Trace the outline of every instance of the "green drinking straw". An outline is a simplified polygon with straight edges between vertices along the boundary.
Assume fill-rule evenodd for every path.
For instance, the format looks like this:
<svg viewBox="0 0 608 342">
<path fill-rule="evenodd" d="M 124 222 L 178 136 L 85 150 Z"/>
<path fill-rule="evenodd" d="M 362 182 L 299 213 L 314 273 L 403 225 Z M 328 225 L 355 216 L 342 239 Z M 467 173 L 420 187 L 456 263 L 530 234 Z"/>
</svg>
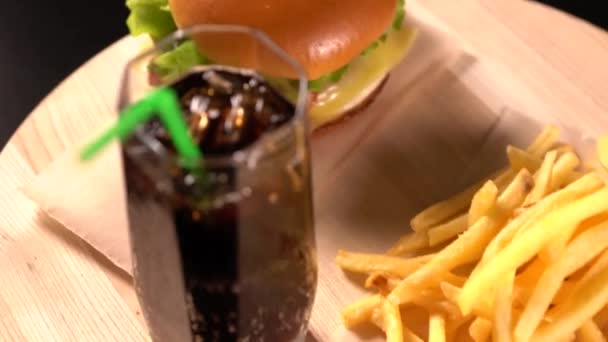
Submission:
<svg viewBox="0 0 608 342">
<path fill-rule="evenodd" d="M 122 112 L 117 123 L 90 144 L 81 153 L 79 158 L 83 161 L 87 161 L 92 159 L 110 143 L 114 139 L 118 138 L 123 140 L 132 134 L 136 127 L 153 117 L 154 115 L 158 115 L 161 121 L 165 126 L 186 168 L 193 169 L 202 167 L 202 154 L 198 147 L 194 142 L 189 134 L 186 122 L 182 115 L 178 97 L 175 91 L 167 87 L 163 87 L 153 91 L 143 99 Z"/>
</svg>

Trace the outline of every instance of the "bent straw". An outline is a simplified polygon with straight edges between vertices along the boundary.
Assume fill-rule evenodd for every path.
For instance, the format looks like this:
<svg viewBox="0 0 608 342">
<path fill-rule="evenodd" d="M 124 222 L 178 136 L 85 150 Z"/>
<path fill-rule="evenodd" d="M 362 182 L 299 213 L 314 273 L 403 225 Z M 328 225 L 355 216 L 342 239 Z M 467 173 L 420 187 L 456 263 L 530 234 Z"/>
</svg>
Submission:
<svg viewBox="0 0 608 342">
<path fill-rule="evenodd" d="M 122 112 L 117 123 L 83 149 L 80 155 L 81 161 L 88 161 L 92 159 L 100 152 L 114 139 L 118 138 L 123 140 L 130 136 L 137 126 L 156 115 L 158 115 L 161 121 L 165 126 L 175 147 L 179 154 L 185 167 L 192 169 L 202 167 L 202 153 L 189 135 L 187 125 L 181 113 L 178 97 L 174 90 L 164 87 L 155 90 L 142 100 L 131 106 Z"/>
</svg>

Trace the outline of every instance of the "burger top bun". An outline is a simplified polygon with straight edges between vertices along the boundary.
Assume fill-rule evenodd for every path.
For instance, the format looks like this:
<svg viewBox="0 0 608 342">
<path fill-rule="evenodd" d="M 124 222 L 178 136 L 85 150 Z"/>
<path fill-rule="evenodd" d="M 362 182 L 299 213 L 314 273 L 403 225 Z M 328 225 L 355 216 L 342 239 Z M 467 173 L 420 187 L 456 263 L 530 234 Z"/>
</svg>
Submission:
<svg viewBox="0 0 608 342">
<path fill-rule="evenodd" d="M 287 53 L 301 63 L 307 73 L 308 79 L 314 79 L 336 70 L 349 63 L 388 29 L 394 17 L 397 4 L 397 0 L 169 0 L 170 9 L 179 28 L 186 28 L 199 24 L 225 24 L 247 26 L 264 32 Z M 201 34 L 194 37 L 199 47 L 208 57 L 218 62 L 243 67 L 254 68 L 274 76 L 296 78 L 297 74 L 292 68 L 268 50 L 260 47 L 252 38 L 242 34 Z"/>
</svg>

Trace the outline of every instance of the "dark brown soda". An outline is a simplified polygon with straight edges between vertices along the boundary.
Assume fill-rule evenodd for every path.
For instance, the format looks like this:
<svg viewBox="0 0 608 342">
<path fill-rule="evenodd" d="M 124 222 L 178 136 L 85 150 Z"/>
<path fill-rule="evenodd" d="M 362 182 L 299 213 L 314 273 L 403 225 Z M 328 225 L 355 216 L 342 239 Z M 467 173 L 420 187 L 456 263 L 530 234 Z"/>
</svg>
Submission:
<svg viewBox="0 0 608 342">
<path fill-rule="evenodd" d="M 174 194 L 169 200 L 155 190 L 154 180 L 146 180 L 145 172 L 138 172 L 136 165 L 125 155 L 125 168 L 130 199 L 166 201 L 172 213 L 185 287 L 185 304 L 194 341 L 291 341 L 305 333 L 316 286 L 316 270 L 310 194 L 296 189 L 289 176 L 269 170 L 268 179 L 256 175 L 253 187 L 242 186 L 246 182 L 238 169 L 228 166 L 213 166 L 205 168 L 205 184 L 182 168 L 172 167 L 169 171 Z M 262 79 L 256 76 L 219 70 L 192 73 L 171 86 L 178 94 L 192 135 L 206 157 L 229 156 L 252 145 L 264 134 L 289 123 L 295 112 L 293 105 L 276 92 Z M 159 140 L 170 152 L 175 153 L 167 132 L 159 121 L 151 121 L 145 128 L 145 133 Z M 130 215 L 131 230 L 137 229 L 138 219 Z M 310 186 L 308 173 L 303 175 L 304 188 Z M 282 168 L 285 160 L 278 160 L 277 168 Z"/>
</svg>

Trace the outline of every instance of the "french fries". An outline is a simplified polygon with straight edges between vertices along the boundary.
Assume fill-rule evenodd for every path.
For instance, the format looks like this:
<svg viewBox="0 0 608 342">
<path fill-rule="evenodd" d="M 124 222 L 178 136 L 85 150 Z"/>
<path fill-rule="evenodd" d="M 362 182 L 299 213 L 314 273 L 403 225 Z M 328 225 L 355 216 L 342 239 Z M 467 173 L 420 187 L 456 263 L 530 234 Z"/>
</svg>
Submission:
<svg viewBox="0 0 608 342">
<path fill-rule="evenodd" d="M 479 293 L 482 293 L 490 287 L 494 279 L 507 272 L 514 271 L 529 260 L 550 242 L 551 238 L 560 235 L 571 235 L 579 223 L 592 216 L 608 210 L 608 188 L 604 188 L 592 194 L 577 200 L 561 208 L 561 210 L 553 211 L 540 219 L 519 238 L 514 240 L 495 256 L 477 273 L 472 275 L 463 288 L 458 303 L 464 314 L 469 313 Z"/>
<path fill-rule="evenodd" d="M 336 262 L 342 269 L 357 273 L 363 273 L 370 274 L 376 272 L 383 272 L 400 277 L 404 277 L 412 273 L 421 267 L 427 262 L 433 258 L 433 255 L 427 255 L 406 259 L 392 256 L 377 254 L 354 253 L 342 250 L 340 250 L 336 258 Z"/>
<path fill-rule="evenodd" d="M 505 275 L 497 286 L 495 303 L 496 301 L 496 306 L 494 316 L 494 321 L 493 340 L 497 342 L 512 342 L 511 331 L 512 309 L 512 300 L 515 274 L 514 270 Z"/>
<path fill-rule="evenodd" d="M 605 269 L 596 275 L 576 293 L 571 296 L 569 300 L 556 309 L 557 313 L 554 316 L 551 322 L 540 327 L 533 336 L 531 340 L 542 342 L 550 342 L 573 333 L 581 326 L 590 319 L 604 307 L 608 301 L 608 269 Z"/>
<path fill-rule="evenodd" d="M 383 302 L 382 296 L 378 295 L 367 297 L 353 303 L 342 310 L 342 319 L 344 324 L 347 328 L 351 328 L 357 326 L 366 322 L 370 320 L 375 309 L 381 306 Z"/>
<path fill-rule="evenodd" d="M 484 216 L 489 215 L 495 206 L 499 193 L 498 188 L 493 181 L 488 181 L 474 196 L 472 200 L 467 219 L 468 219 L 468 226 L 472 226 L 476 222 Z M 431 246 L 433 240 L 431 237 Z"/>
<path fill-rule="evenodd" d="M 583 164 L 571 145 L 558 143 L 560 130 L 549 125 L 526 150 L 509 145 L 506 150 L 509 166 L 454 196 L 429 207 L 414 217 L 411 222 L 412 232 L 405 235 L 383 254 L 358 253 L 339 251 L 336 262 L 344 271 L 367 274 L 364 288 L 375 293 L 344 308 L 342 315 L 345 326 L 351 329 L 370 322 L 386 335 L 388 341 L 422 341 L 428 332 L 428 341 L 459 341 L 464 338 L 477 342 L 495 341 L 502 342 L 607 341 L 603 333 L 608 333 L 608 167 L 608 136 L 598 142 L 597 151 L 602 165 Z M 411 324 L 412 316 L 404 312 L 411 309 L 424 310 L 428 315 L 417 330 Z"/>
<path fill-rule="evenodd" d="M 517 340 L 524 341 L 528 340 L 542 320 L 545 313 L 549 307 L 553 298 L 559 290 L 565 278 L 584 265 L 608 247 L 608 221 L 587 230 L 577 237 L 568 247 L 558 260 L 547 267 L 540 279 L 536 282 L 535 289 L 515 329 L 515 336 Z"/>
<path fill-rule="evenodd" d="M 546 155 L 540 168 L 534 178 L 534 187 L 530 194 L 529 194 L 524 202 L 524 207 L 532 205 L 536 203 L 546 196 L 549 191 L 551 177 L 556 159 L 557 159 L 557 151 L 549 151 Z"/>
</svg>

